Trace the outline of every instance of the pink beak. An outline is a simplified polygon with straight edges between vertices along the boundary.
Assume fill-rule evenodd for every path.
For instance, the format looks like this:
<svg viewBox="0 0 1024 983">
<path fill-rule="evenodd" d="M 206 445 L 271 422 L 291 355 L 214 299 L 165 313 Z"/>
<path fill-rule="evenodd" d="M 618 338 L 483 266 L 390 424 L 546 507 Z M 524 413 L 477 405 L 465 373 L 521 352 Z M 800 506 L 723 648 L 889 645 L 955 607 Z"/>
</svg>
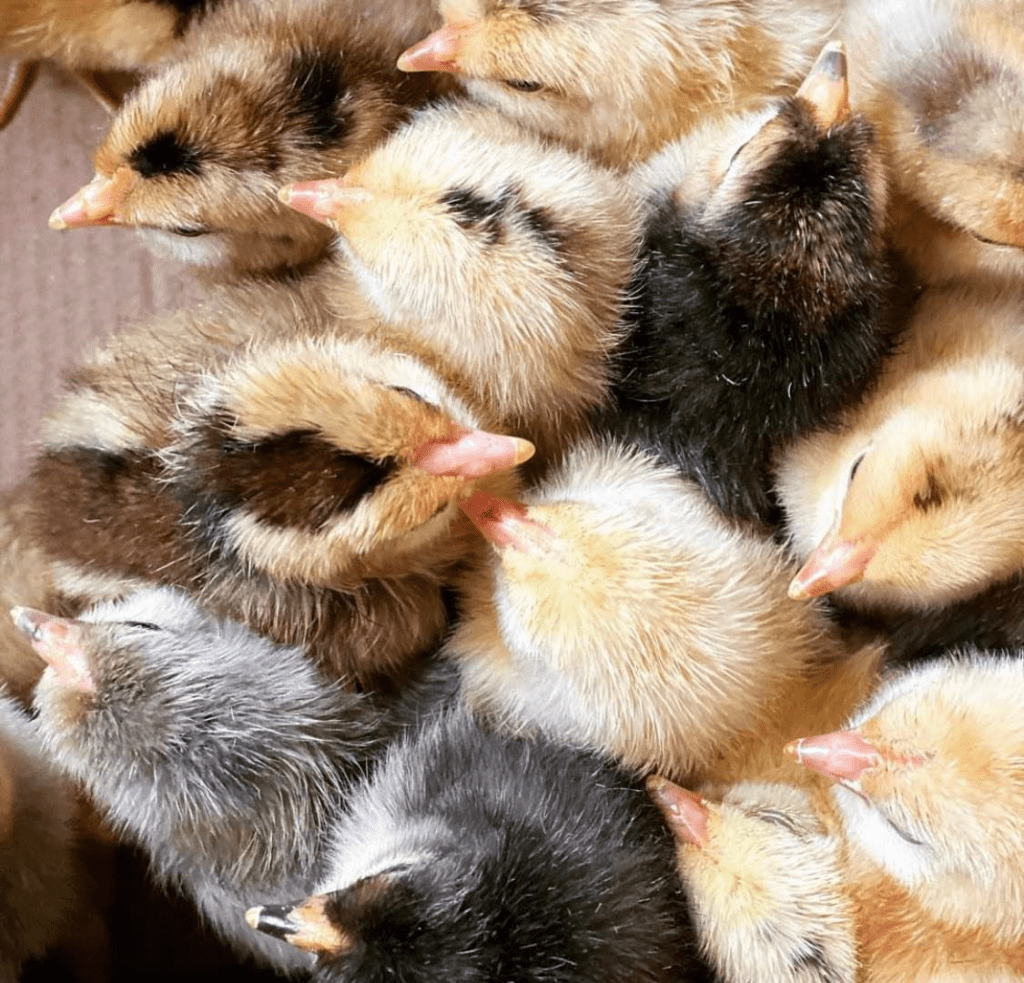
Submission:
<svg viewBox="0 0 1024 983">
<path fill-rule="evenodd" d="M 118 167 L 113 176 L 96 175 L 90 183 L 86 185 L 53 211 L 48 223 L 51 228 L 58 230 L 81 227 L 120 224 L 118 212 L 137 179 L 137 175 L 129 167 Z"/>
<path fill-rule="evenodd" d="M 437 71 L 454 73 L 458 71 L 458 58 L 462 51 L 464 30 L 454 26 L 446 25 L 409 48 L 398 57 L 397 66 L 401 71 L 410 72 Z"/>
<path fill-rule="evenodd" d="M 85 622 L 61 618 L 28 607 L 16 607 L 11 610 L 11 616 L 16 627 L 28 637 L 34 650 L 44 659 L 60 681 L 67 687 L 85 692 L 95 692 L 95 687 L 89 668 L 88 659 L 82 642 L 87 630 Z"/>
</svg>

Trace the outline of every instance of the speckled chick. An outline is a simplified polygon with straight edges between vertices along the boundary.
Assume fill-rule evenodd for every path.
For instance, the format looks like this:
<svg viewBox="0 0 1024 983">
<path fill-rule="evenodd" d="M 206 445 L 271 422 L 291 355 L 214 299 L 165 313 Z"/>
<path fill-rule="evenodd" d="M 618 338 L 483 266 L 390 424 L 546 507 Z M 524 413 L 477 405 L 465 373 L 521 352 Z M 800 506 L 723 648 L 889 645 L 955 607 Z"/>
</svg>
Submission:
<svg viewBox="0 0 1024 983">
<path fill-rule="evenodd" d="M 79 878 L 72 826 L 73 805 L 71 788 L 43 752 L 38 726 L 7 693 L 0 690 L 0 981 L 13 983 L 20 978 L 19 970 L 27 959 L 43 957 L 68 929 L 68 920 L 78 900 Z"/>
<path fill-rule="evenodd" d="M 310 263 L 325 252 L 330 237 L 322 227 L 284 207 L 276 198 L 277 187 L 288 182 L 337 175 L 418 107 L 448 85 L 432 77 L 409 77 L 393 67 L 405 35 L 395 13 L 372 3 L 354 13 L 324 0 L 302 0 L 292 3 L 252 3 L 247 0 L 224 0 L 188 37 L 181 56 L 130 94 L 95 154 L 96 177 L 52 213 L 50 226 L 59 229 L 111 224 L 136 229 L 155 252 L 181 261 L 226 272 L 268 271 Z M 396 20 L 390 32 L 376 22 Z"/>
<path fill-rule="evenodd" d="M 720 798 L 705 798 L 659 777 L 650 778 L 647 785 L 677 840 L 678 870 L 695 919 L 701 951 L 723 980 L 735 983 L 863 983 L 857 949 L 856 910 L 845 881 L 844 841 L 825 825 L 811 796 L 792 785 L 748 782 L 730 786 Z"/>
<path fill-rule="evenodd" d="M 480 429 L 480 415 L 414 356 L 360 338 L 346 338 L 302 284 L 250 284 L 221 288 L 192 308 L 152 319 L 114 338 L 78 370 L 44 427 L 40 450 L 18 494 L 22 503 L 13 532 L 31 567 L 36 555 L 45 569 L 3 588 L 11 604 L 53 604 L 63 615 L 74 615 L 97 601 L 117 599 L 145 584 L 163 583 L 185 589 L 212 608 L 282 642 L 305 646 L 328 670 L 362 686 L 383 682 L 437 643 L 449 618 L 443 589 L 480 541 L 455 503 L 480 483 L 499 494 L 514 493 L 513 465 L 530 455 L 530 443 Z M 38 587 L 42 595 L 12 596 L 22 584 Z"/>
<path fill-rule="evenodd" d="M 1024 439 L 1019 408 L 1024 392 L 1024 294 L 1017 285 L 976 284 L 929 287 L 915 305 L 901 350 L 890 361 L 874 392 L 838 427 L 807 436 L 782 454 L 778 486 L 795 552 L 805 564 L 791 586 L 793 597 L 833 593 L 839 605 L 893 614 L 895 620 L 919 614 L 930 616 L 941 607 L 970 599 L 1017 574 L 1024 567 L 1021 446 Z"/>
<path fill-rule="evenodd" d="M 634 172 L 633 183 L 646 202 L 645 236 L 636 286 L 637 301 L 616 387 L 617 410 L 603 425 L 626 436 L 660 444 L 661 452 L 694 478 L 728 516 L 768 528 L 781 524 L 781 514 L 772 492 L 774 457 L 801 433 L 830 425 L 869 388 L 894 342 L 895 326 L 890 317 L 890 273 L 883 236 L 887 195 L 882 162 L 870 125 L 848 108 L 844 49 L 836 43 L 826 48 L 797 93 L 761 112 L 714 120 L 668 147 Z"/>
<path fill-rule="evenodd" d="M 638 247 L 640 218 L 637 202 L 619 175 L 542 141 L 493 111 L 454 102 L 423 111 L 339 179 L 284 188 L 283 199 L 334 227 L 346 266 L 329 265 L 322 275 L 331 308 L 342 316 L 361 302 L 352 296 L 352 278 L 370 313 L 366 330 L 424 358 L 438 373 L 494 411 L 504 431 L 528 438 L 538 449 L 538 462 L 555 454 L 579 433 L 587 417 L 606 398 Z"/>
<path fill-rule="evenodd" d="M 1024 150 L 1024 10 L 1016 0 L 914 0 L 896 5 L 880 0 L 853 0 L 847 7 L 840 30 L 851 52 L 851 100 L 876 126 L 890 165 L 894 204 L 890 225 L 891 240 L 922 280 L 939 283 L 954 276 L 971 275 L 977 267 L 1018 277 L 1024 272 L 1024 182 L 1019 166 Z"/>
<path fill-rule="evenodd" d="M 803 611 L 784 595 L 793 567 L 780 546 L 731 526 L 696 485 L 646 451 L 604 440 L 573 447 L 563 465 L 516 503 L 478 492 L 461 503 L 494 547 L 489 564 L 464 576 L 461 616 L 443 651 L 461 667 L 465 700 L 515 733 L 541 731 L 578 745 L 601 748 L 637 771 L 656 769 L 676 779 L 687 775 L 737 780 L 771 734 L 785 733 L 792 716 L 819 710 L 793 697 L 809 676 L 845 670 L 847 651 L 819 610 Z M 881 651 L 870 646 L 852 673 L 868 683 Z"/>
<path fill-rule="evenodd" d="M 405 71 L 454 73 L 472 99 L 495 107 L 539 132 L 615 166 L 626 167 L 646 157 L 711 114 L 759 104 L 783 93 L 803 76 L 834 25 L 842 5 L 834 0 L 795 3 L 790 0 L 759 0 L 753 3 L 681 0 L 439 0 L 444 26 L 402 54 L 398 64 Z"/>
<path fill-rule="evenodd" d="M 184 594 L 165 588 L 142 591 L 119 603 L 96 606 L 78 620 L 62 619 L 29 608 L 15 608 L 12 617 L 47 664 L 36 691 L 35 706 L 45 745 L 55 762 L 81 783 L 121 836 L 145 849 L 157 877 L 190 895 L 208 921 L 239 951 L 285 970 L 300 969 L 309 961 L 292 948 L 248 930 L 243 912 L 266 895 L 296 896 L 311 891 L 326 870 L 327 846 L 349 788 L 363 779 L 368 767 L 408 718 L 396 713 L 393 721 L 369 702 L 321 676 L 301 649 L 277 645 L 241 625 L 209 616 Z"/>
<path fill-rule="evenodd" d="M 1024 890 L 1021 873 L 1024 844 L 1020 830 L 1022 741 L 1020 706 L 1024 669 L 1019 653 L 1000 655 L 970 650 L 891 677 L 842 730 L 798 741 L 790 749 L 803 764 L 830 777 L 848 853 L 847 879 L 857 912 L 858 946 L 866 980 L 876 983 L 944 978 L 955 965 L 958 979 L 989 981 L 1017 979 L 1024 973 L 1024 919 L 1017 901 Z"/>
<path fill-rule="evenodd" d="M 396 746 L 339 817 L 331 867 L 312 898 L 281 897 L 248 913 L 251 925 L 316 954 L 315 983 L 432 983 L 528 980 L 540 983 L 587 983 L 599 979 L 660 983 L 711 979 L 695 950 L 689 915 L 672 868 L 672 840 L 638 782 L 606 759 L 553 742 L 509 738 L 484 730 L 460 707 Z"/>
</svg>

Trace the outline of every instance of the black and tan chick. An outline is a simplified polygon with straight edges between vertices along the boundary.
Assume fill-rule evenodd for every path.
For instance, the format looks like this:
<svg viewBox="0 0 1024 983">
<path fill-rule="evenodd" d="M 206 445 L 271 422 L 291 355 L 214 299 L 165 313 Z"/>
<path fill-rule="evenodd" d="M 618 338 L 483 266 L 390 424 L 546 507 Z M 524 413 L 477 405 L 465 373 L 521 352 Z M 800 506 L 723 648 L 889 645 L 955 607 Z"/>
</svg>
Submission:
<svg viewBox="0 0 1024 983">
<path fill-rule="evenodd" d="M 454 73 L 472 99 L 494 107 L 543 134 L 614 166 L 628 167 L 695 126 L 706 116 L 754 106 L 783 93 L 803 76 L 834 25 L 842 5 L 834 0 L 795 3 L 790 0 L 759 0 L 755 3 L 634 0 L 610 3 L 605 0 L 440 0 L 438 7 L 445 25 L 402 54 L 398 66 L 408 72 Z"/>
<path fill-rule="evenodd" d="M 638 247 L 640 209 L 621 176 L 543 141 L 490 110 L 454 102 L 422 111 L 340 178 L 284 188 L 281 196 L 293 206 L 332 226 L 342 262 L 329 263 L 314 275 L 322 279 L 329 306 L 342 318 L 361 305 L 369 309 L 364 330 L 349 326 L 421 357 L 457 390 L 489 410 L 504 431 L 528 438 L 538 449 L 538 461 L 553 455 L 570 442 L 607 395 Z"/>
<path fill-rule="evenodd" d="M 694 983 L 712 978 L 696 952 L 689 915 L 672 868 L 672 841 L 639 782 L 602 757 L 545 740 L 520 740 L 485 731 L 459 707 L 394 747 L 367 784 L 350 797 L 348 809 L 338 820 L 330 867 L 314 897 L 279 897 L 248 912 L 250 925 L 316 955 L 315 983 L 431 983 L 527 980 L 548 983 L 588 983 L 597 979 Z"/>
<path fill-rule="evenodd" d="M 803 715 L 823 713 L 819 697 L 835 677 L 838 691 L 827 701 L 842 721 L 871 682 L 882 654 L 876 645 L 850 653 L 819 610 L 802 611 L 785 593 L 794 565 L 777 544 L 729 524 L 697 485 L 645 449 L 595 440 L 573 448 L 562 465 L 515 502 L 477 491 L 461 504 L 494 547 L 489 563 L 463 577 L 460 618 L 443 651 L 461 667 L 463 694 L 470 706 L 512 732 L 543 732 L 577 745 L 599 748 L 638 772 L 656 769 L 679 780 L 683 775 L 732 781 L 759 765 L 766 743 L 780 748 Z"/>
<path fill-rule="evenodd" d="M 634 184 L 648 206 L 641 264 L 636 281 L 637 304 L 616 387 L 617 409 L 605 426 L 626 436 L 661 445 L 662 454 L 696 479 L 728 516 L 768 527 L 782 520 L 772 492 L 774 459 L 780 449 L 808 430 L 829 426 L 869 387 L 893 344 L 895 331 L 890 317 L 889 268 L 883 238 L 887 184 L 871 126 L 848 108 L 844 49 L 838 43 L 827 46 L 797 93 L 761 112 L 718 119 L 670 146 L 634 172 Z"/>
<path fill-rule="evenodd" d="M 397 20 L 397 15 L 370 3 L 364 16 L 323 0 L 265 4 L 239 0 L 224 0 L 187 36 L 182 54 L 130 94 L 95 153 L 96 177 L 52 213 L 50 226 L 57 229 L 110 225 L 136 229 L 155 252 L 192 264 L 233 272 L 271 271 L 310 263 L 324 253 L 330 237 L 322 227 L 284 207 L 276 198 L 277 187 L 290 182 L 338 175 L 412 111 L 447 87 L 443 78 L 409 77 L 393 66 L 405 34 L 397 22 L 392 33 L 379 29 L 375 19 Z"/>
<path fill-rule="evenodd" d="M 499 494 L 514 493 L 513 467 L 532 453 L 529 442 L 485 430 L 477 411 L 417 358 L 362 338 L 346 338 L 329 324 L 317 297 L 296 284 L 252 284 L 223 287 L 194 308 L 160 316 L 114 338 L 78 369 L 44 427 L 39 451 L 16 495 L 19 507 L 9 512 L 10 536 L 25 561 L 9 561 L 16 580 L 2 586 L 6 601 L 72 615 L 99 601 L 117 599 L 145 584 L 174 585 L 281 642 L 302 645 L 334 673 L 362 686 L 389 676 L 438 643 L 448 617 L 444 586 L 477 548 L 478 538 L 456 503 L 479 483 Z"/>
<path fill-rule="evenodd" d="M 981 981 L 1017 979 L 1024 973 L 1024 921 L 1017 900 L 1021 895 L 1024 840 L 1020 833 L 1022 734 L 1020 707 L 1024 668 L 1018 653 L 994 654 L 968 649 L 955 655 L 890 677 L 841 730 L 794 742 L 789 749 L 800 762 L 834 780 L 833 795 L 848 856 L 846 877 L 857 913 L 858 947 L 866 981 L 885 983 L 914 979 L 941 979 L 955 966 L 957 978 Z"/>
<path fill-rule="evenodd" d="M 42 957 L 68 932 L 70 919 L 80 899 L 81 888 L 72 823 L 74 808 L 71 787 L 44 753 L 39 727 L 7 693 L 0 690 L 0 980 L 10 983 L 20 980 L 20 970 L 27 960 Z"/>
</svg>

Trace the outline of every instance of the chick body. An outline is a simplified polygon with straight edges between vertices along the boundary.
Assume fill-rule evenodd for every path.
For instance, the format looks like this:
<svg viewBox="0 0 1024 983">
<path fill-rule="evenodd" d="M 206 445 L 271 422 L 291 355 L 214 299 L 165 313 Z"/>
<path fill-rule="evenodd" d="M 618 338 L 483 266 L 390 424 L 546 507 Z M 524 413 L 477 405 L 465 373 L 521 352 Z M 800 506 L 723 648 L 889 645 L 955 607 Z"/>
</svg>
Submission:
<svg viewBox="0 0 1024 983">
<path fill-rule="evenodd" d="M 407 77 L 392 66 L 407 27 L 384 5 L 342 7 L 319 0 L 268 4 L 224 0 L 187 36 L 181 55 L 130 93 L 95 154 L 96 177 L 50 216 L 53 228 L 113 224 L 137 229 L 153 251 L 185 262 L 235 273 L 267 271 L 308 264 L 324 253 L 330 239 L 323 228 L 281 205 L 275 190 L 286 182 L 337 175 L 407 117 L 412 109 L 446 89 L 444 80 Z M 415 2 L 401 6 L 415 14 Z"/>
<path fill-rule="evenodd" d="M 639 772 L 656 768 L 672 776 L 695 775 L 729 781 L 760 770 L 769 734 L 782 738 L 803 715 L 821 712 L 818 701 L 806 702 L 807 693 L 846 676 L 850 694 L 836 681 L 840 720 L 871 681 L 882 651 L 870 645 L 847 664 L 848 652 L 819 610 L 802 610 L 784 595 L 791 566 L 780 546 L 732 526 L 698 488 L 648 450 L 597 440 L 574 447 L 561 467 L 515 503 L 497 501 L 479 493 L 464 505 L 496 547 L 487 568 L 464 577 L 462 615 L 443 651 L 460 665 L 466 702 L 516 732 L 542 731 L 578 745 L 603 749 Z"/>
<path fill-rule="evenodd" d="M 784 451 L 780 462 L 778 487 L 796 555 L 806 562 L 793 588 L 803 594 L 834 592 L 836 603 L 896 620 L 922 617 L 916 629 L 899 629 L 920 646 L 927 644 L 927 626 L 957 630 L 942 608 L 974 598 L 1017 576 L 1022 566 L 1021 539 L 1019 406 L 1024 384 L 1021 361 L 1024 320 L 1023 296 L 1016 284 L 983 283 L 934 286 L 925 291 L 913 309 L 901 350 L 889 361 L 875 391 L 835 429 L 811 434 Z M 936 647 L 962 639 L 939 635 L 932 640 Z M 1015 615 L 1005 612 L 1009 632 Z"/>
<path fill-rule="evenodd" d="M 403 54 L 398 64 L 407 71 L 435 70 L 455 73 L 471 98 L 496 108 L 541 133 L 614 166 L 629 167 L 710 115 L 740 107 L 749 108 L 781 93 L 803 76 L 837 19 L 842 4 L 829 0 L 798 4 L 783 0 L 763 0 L 753 3 L 632 0 L 610 3 L 599 0 L 544 0 L 527 4 L 509 0 L 443 0 L 437 5 L 446 26 Z"/>
<path fill-rule="evenodd" d="M 766 111 L 714 120 L 671 145 L 634 172 L 633 182 L 648 203 L 642 259 L 636 282 L 638 302 L 616 387 L 617 410 L 605 426 L 661 445 L 662 453 L 695 478 L 728 516 L 768 527 L 780 525 L 781 515 L 772 491 L 774 461 L 780 450 L 808 431 L 828 427 L 871 386 L 894 343 L 890 271 L 883 237 L 886 190 L 881 158 L 869 123 L 847 110 L 845 57 L 840 46 L 827 47 L 800 90 Z"/>
</svg>

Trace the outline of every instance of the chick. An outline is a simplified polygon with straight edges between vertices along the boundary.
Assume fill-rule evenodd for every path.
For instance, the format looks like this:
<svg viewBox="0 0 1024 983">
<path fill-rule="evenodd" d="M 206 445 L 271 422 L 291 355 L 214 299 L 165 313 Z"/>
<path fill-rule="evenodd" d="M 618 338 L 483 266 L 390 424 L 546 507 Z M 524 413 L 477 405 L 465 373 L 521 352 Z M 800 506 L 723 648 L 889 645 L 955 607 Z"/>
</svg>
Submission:
<svg viewBox="0 0 1024 983">
<path fill-rule="evenodd" d="M 234 272 L 268 271 L 310 263 L 324 252 L 330 237 L 322 227 L 282 206 L 274 192 L 284 183 L 338 174 L 408 116 L 409 112 L 448 86 L 432 78 L 410 79 L 393 67 L 403 36 L 395 14 L 371 5 L 364 16 L 356 3 L 350 15 L 327 0 L 267 4 L 238 0 L 225 0 L 185 38 L 181 55 L 130 94 L 95 154 L 96 177 L 52 213 L 50 226 L 58 229 L 115 224 L 137 229 L 155 252 L 184 262 Z M 394 19 L 397 36 L 379 30 L 378 21 Z"/>
<path fill-rule="evenodd" d="M 38 729 L 13 699 L 0 689 L 0 981 L 12 983 L 20 978 L 19 970 L 26 960 L 41 957 L 62 938 L 69 926 L 68 921 L 78 899 L 78 872 L 72 828 L 73 803 L 70 789 L 42 751 Z"/>
<path fill-rule="evenodd" d="M 339 821 L 330 864 L 314 896 L 256 907 L 246 915 L 253 927 L 318 955 L 313 977 L 317 983 L 377 983 L 398 979 L 412 983 L 542 980 L 546 983 L 588 983 L 593 980 L 688 981 L 710 978 L 696 954 L 688 913 L 672 870 L 672 844 L 657 812 L 636 782 L 605 759 L 551 742 L 512 739 L 482 730 L 463 709 L 454 709 L 391 749 L 385 762 L 354 795 Z"/>
<path fill-rule="evenodd" d="M 1021 272 L 1020 248 L 1024 246 L 1024 181 L 1018 165 L 1024 150 L 1024 10 L 1013 0 L 982 0 L 978 2 L 917 0 L 895 5 L 879 0 L 852 0 L 845 13 L 842 29 L 852 54 L 851 93 L 854 105 L 876 123 L 890 163 L 896 198 L 909 201 L 893 225 L 893 242 L 906 254 L 922 277 L 933 282 L 944 279 L 950 267 L 976 256 L 988 266 L 1003 266 Z"/>
<path fill-rule="evenodd" d="M 293 206 L 334 227 L 346 266 L 330 265 L 324 274 L 329 305 L 341 317 L 360 302 L 352 296 L 352 270 L 359 293 L 372 308 L 367 329 L 401 348 L 421 354 L 438 373 L 491 407 L 505 430 L 530 439 L 542 460 L 569 442 L 607 393 L 611 358 L 618 341 L 639 237 L 639 210 L 619 176 L 566 151 L 548 145 L 489 110 L 451 103 L 424 110 L 339 179 L 287 187 L 281 196 Z"/>
<path fill-rule="evenodd" d="M 806 72 L 843 6 L 838 0 L 761 0 L 755 3 L 631 0 L 611 4 L 600 0 L 439 0 L 444 26 L 402 54 L 397 64 L 405 71 L 455 73 L 471 98 L 494 107 L 534 129 L 614 166 L 629 167 L 715 112 L 753 105 L 783 92 Z"/>
<path fill-rule="evenodd" d="M 896 334 L 889 316 L 889 267 L 883 238 L 886 189 L 881 159 L 869 124 L 848 109 L 845 58 L 841 44 L 827 46 L 799 90 L 767 111 L 715 120 L 669 147 L 634 172 L 634 182 L 648 204 L 642 264 L 636 281 L 637 305 L 617 387 L 618 413 L 605 425 L 626 435 L 654 442 L 700 484 L 728 516 L 769 527 L 781 524 L 781 515 L 772 493 L 774 456 L 801 433 L 831 424 L 873 382 Z"/>
<path fill-rule="evenodd" d="M 697 486 L 641 448 L 596 441 L 574 447 L 561 467 L 516 503 L 478 491 L 461 504 L 494 547 L 489 566 L 466 573 L 460 618 L 443 651 L 461 667 L 464 697 L 470 705 L 516 733 L 538 730 L 575 744 L 604 750 L 639 772 L 655 768 L 676 779 L 690 774 L 736 781 L 765 745 L 767 735 L 784 733 L 803 714 L 820 710 L 803 686 L 827 686 L 834 673 L 846 676 L 846 650 L 819 610 L 803 610 L 784 595 L 792 568 L 781 547 L 731 526 Z M 881 650 L 870 645 L 849 668 L 854 703 L 878 666 Z M 852 706 L 841 703 L 840 720 Z"/>
<path fill-rule="evenodd" d="M 933 286 L 918 299 L 900 352 L 891 359 L 874 392 L 837 427 L 808 435 L 782 453 L 777 482 L 795 552 L 805 563 L 791 586 L 792 597 L 815 596 L 834 591 L 838 604 L 901 614 L 929 611 L 970 598 L 1024 569 L 1024 512 L 1019 503 L 1022 471 L 1020 403 L 1024 393 L 1024 295 L 1017 285 L 982 284 Z"/>
<path fill-rule="evenodd" d="M 708 800 L 659 777 L 648 778 L 648 789 L 677 839 L 676 854 L 680 876 L 694 916 L 701 951 L 723 979 L 733 983 L 864 983 L 857 956 L 856 912 L 843 877 L 845 857 L 842 840 L 827 829 L 808 793 L 786 784 L 744 783 L 731 786 L 720 800 Z"/>
<path fill-rule="evenodd" d="M 790 749 L 803 764 L 834 779 L 833 793 L 849 855 L 847 877 L 857 909 L 860 954 L 870 982 L 942 978 L 953 965 L 962 980 L 1006 980 L 1024 975 L 1024 917 L 1017 902 L 1024 890 L 1020 828 L 1021 752 L 1024 742 L 1019 711 L 1024 665 L 1019 658 L 969 650 L 954 658 L 934 662 L 890 678 L 842 730 L 796 742 Z"/>
<path fill-rule="evenodd" d="M 47 664 L 36 691 L 35 706 L 46 747 L 56 763 L 82 784 L 120 834 L 144 847 L 159 878 L 186 890 L 212 925 L 239 950 L 286 969 L 301 967 L 306 961 L 292 949 L 247 930 L 244 910 L 268 893 L 297 895 L 310 891 L 323 871 L 325 846 L 347 791 L 387 741 L 389 725 L 371 704 L 319 675 L 301 649 L 277 645 L 236 623 L 213 618 L 182 593 L 163 588 L 142 591 L 121 602 L 96 606 L 78 620 L 62 619 L 29 608 L 14 608 L 12 617 Z"/>
<path fill-rule="evenodd" d="M 478 484 L 499 494 L 515 493 L 512 466 L 530 455 L 530 443 L 484 430 L 476 410 L 412 355 L 338 332 L 302 284 L 252 284 L 224 287 L 193 308 L 153 319 L 112 340 L 80 369 L 44 427 L 42 447 L 19 494 L 25 504 L 15 530 L 22 549 L 37 551 L 44 569 L 36 578 L 47 590 L 42 602 L 57 603 L 62 614 L 73 615 L 97 601 L 115 599 L 147 583 L 173 584 L 278 641 L 304 645 L 331 671 L 363 687 L 385 682 L 438 642 L 448 617 L 444 586 L 478 547 L 478 538 L 455 502 Z M 18 596 L 5 584 L 11 603 L 40 605 L 36 593 Z"/>
</svg>

